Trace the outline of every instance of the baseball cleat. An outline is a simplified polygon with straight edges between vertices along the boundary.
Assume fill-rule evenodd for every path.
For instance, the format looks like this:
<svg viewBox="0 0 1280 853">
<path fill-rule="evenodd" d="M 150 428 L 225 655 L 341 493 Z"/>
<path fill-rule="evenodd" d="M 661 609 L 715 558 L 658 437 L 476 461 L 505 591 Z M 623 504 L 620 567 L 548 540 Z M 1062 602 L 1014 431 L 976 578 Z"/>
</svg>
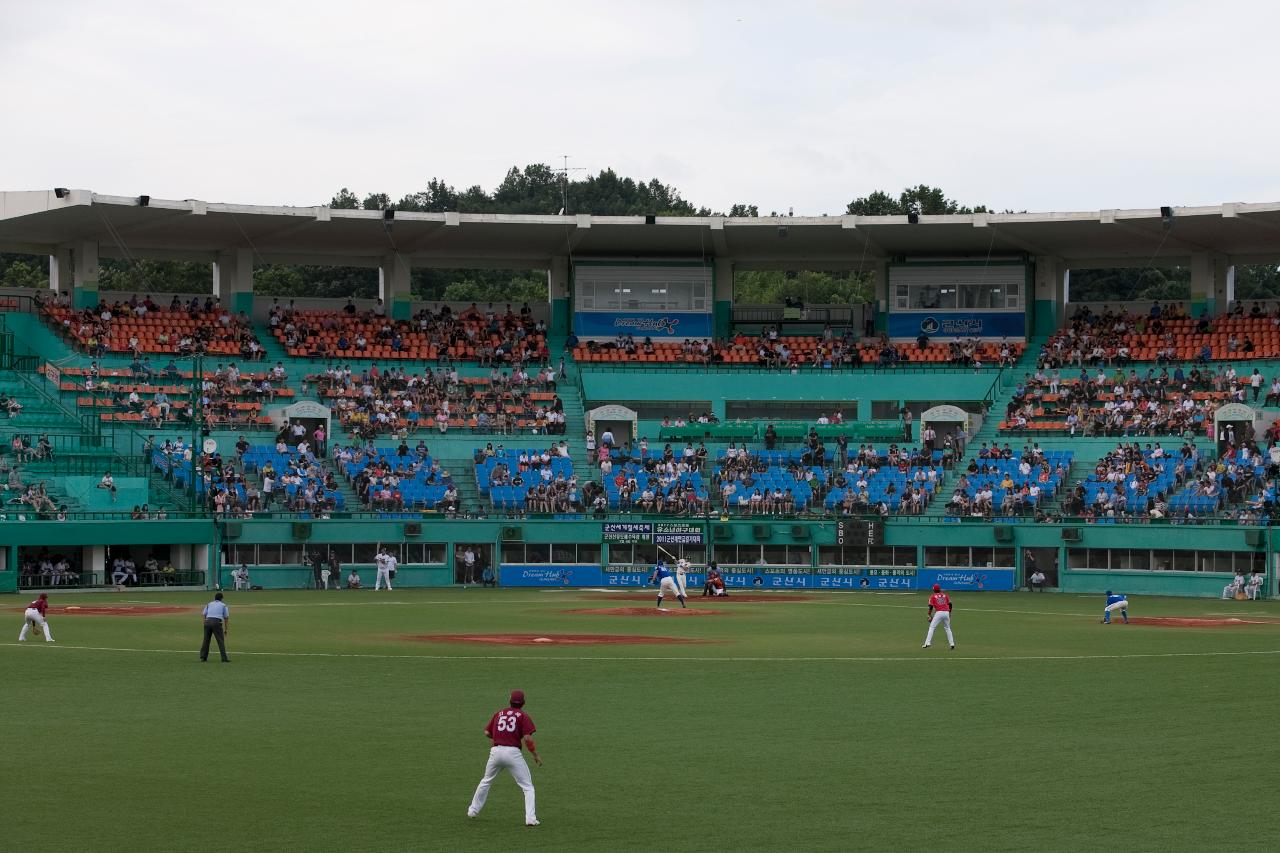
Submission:
<svg viewBox="0 0 1280 853">
<path fill-rule="evenodd" d="M 527 821 L 525 825 L 531 827 L 540 825 L 540 821 L 536 820 L 531 821 Z"/>
<path fill-rule="evenodd" d="M 472 818 L 473 819 L 477 817 L 477 813 L 469 808 L 466 813 L 468 818 Z"/>
<path fill-rule="evenodd" d="M 951 646 L 950 644 L 950 649 L 954 651 L 956 647 L 953 643 Z"/>
<path fill-rule="evenodd" d="M 928 644 L 923 644 L 922 647 L 922 649 L 927 649 L 931 646 Z"/>
</svg>

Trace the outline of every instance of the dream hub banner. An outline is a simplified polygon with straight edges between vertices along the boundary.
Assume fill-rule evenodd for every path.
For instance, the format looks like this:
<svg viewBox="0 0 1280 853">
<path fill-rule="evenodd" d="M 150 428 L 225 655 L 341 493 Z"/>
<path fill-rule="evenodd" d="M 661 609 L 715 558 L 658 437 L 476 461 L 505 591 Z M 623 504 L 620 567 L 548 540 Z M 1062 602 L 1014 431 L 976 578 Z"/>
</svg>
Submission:
<svg viewBox="0 0 1280 853">
<path fill-rule="evenodd" d="M 1025 311 L 1001 312 L 980 312 L 948 311 L 918 312 L 890 313 L 888 320 L 888 331 L 891 338 L 917 338 L 923 333 L 932 338 L 973 337 L 1021 339 L 1025 337 Z"/>
<path fill-rule="evenodd" d="M 574 322 L 574 333 L 580 337 L 591 338 L 613 338 L 626 333 L 639 340 L 648 337 L 655 339 L 684 338 L 712 338 L 712 315 L 707 312 L 576 312 Z"/>
</svg>

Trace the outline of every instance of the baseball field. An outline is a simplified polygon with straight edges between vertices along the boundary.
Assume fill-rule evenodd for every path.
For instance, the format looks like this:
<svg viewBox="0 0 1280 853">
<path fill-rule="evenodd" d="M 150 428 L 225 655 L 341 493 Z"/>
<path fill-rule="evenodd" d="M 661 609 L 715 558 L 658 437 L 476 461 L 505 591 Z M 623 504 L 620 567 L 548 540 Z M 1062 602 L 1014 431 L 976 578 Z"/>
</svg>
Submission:
<svg viewBox="0 0 1280 853">
<path fill-rule="evenodd" d="M 540 851 L 891 850 L 1076 851 L 1111 845 L 1127 850 L 1274 850 L 1267 806 L 1280 778 L 1269 737 L 1280 694 L 1280 603 L 1134 598 L 1131 617 L 1170 621 L 1101 625 L 1102 597 L 957 593 L 954 652 L 940 635 L 926 651 L 923 594 L 832 593 L 689 602 L 700 614 L 655 614 L 648 594 L 452 589 L 435 591 L 230 593 L 229 664 L 198 662 L 202 594 L 52 595 L 49 621 L 56 643 L 16 643 L 28 594 L 5 601 L 0 657 L 0 790 L 4 804 L 2 849 L 52 851 Z M 489 749 L 481 729 L 514 687 L 524 689 L 546 767 L 533 769 L 541 827 L 524 827 L 520 793 L 508 775 L 499 777 L 479 818 L 464 815 Z"/>
</svg>

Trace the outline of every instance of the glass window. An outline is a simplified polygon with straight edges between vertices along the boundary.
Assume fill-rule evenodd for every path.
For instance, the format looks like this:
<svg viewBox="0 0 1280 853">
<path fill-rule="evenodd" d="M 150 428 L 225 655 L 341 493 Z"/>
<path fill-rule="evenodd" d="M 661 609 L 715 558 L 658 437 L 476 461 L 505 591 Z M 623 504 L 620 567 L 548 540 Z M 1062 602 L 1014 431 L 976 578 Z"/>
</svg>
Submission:
<svg viewBox="0 0 1280 853">
<path fill-rule="evenodd" d="M 844 565 L 840 547 L 836 546 L 819 546 L 818 551 L 818 561 L 820 565 L 827 566 L 831 566 Z"/>
<path fill-rule="evenodd" d="M 658 555 L 655 544 L 635 544 L 632 565 L 652 565 L 656 563 Z"/>
<path fill-rule="evenodd" d="M 706 550 L 705 546 L 691 545 L 681 546 L 680 551 L 681 555 L 692 563 L 697 564 L 701 564 L 705 563 L 706 555 Z"/>
<path fill-rule="evenodd" d="M 1084 569 L 1092 567 L 1089 556 L 1089 550 L 1085 549 L 1068 549 L 1067 556 L 1067 567 L 1073 569 Z"/>
<path fill-rule="evenodd" d="M 895 566 L 904 567 L 918 567 L 918 558 L 917 549 L 913 546 L 895 546 L 893 558 Z"/>
<path fill-rule="evenodd" d="M 787 547 L 779 545 L 764 545 L 762 551 L 765 564 L 770 565 L 787 565 Z"/>
<path fill-rule="evenodd" d="M 929 566 L 947 566 L 947 548 L 942 546 L 927 546 L 925 549 L 925 564 Z"/>
<path fill-rule="evenodd" d="M 352 562 L 360 564 L 374 564 L 377 551 L 377 547 L 376 543 L 355 543 L 353 546 L 353 553 Z"/>
<path fill-rule="evenodd" d="M 995 567 L 1011 568 L 1015 566 L 1015 550 L 1012 548 L 993 548 L 991 565 Z"/>
<path fill-rule="evenodd" d="M 302 565 L 304 556 L 304 546 L 300 543 L 286 543 L 281 545 L 281 565 Z"/>
<path fill-rule="evenodd" d="M 1169 549 L 1158 549 L 1152 552 L 1151 568 L 1158 571 L 1171 571 L 1174 567 L 1174 556 L 1175 552 Z"/>
<path fill-rule="evenodd" d="M 1207 568 L 1202 568 L 1202 570 L 1213 572 L 1231 573 L 1233 570 L 1232 552 L 1200 552 L 1202 567 L 1207 564 Z"/>
<path fill-rule="evenodd" d="M 811 566 L 812 554 L 810 546 L 803 546 L 791 545 L 786 547 L 787 560 L 787 564 L 793 566 Z"/>
<path fill-rule="evenodd" d="M 597 544 L 579 544 L 576 549 L 577 553 L 577 562 L 581 564 L 590 564 L 599 565 L 601 561 L 601 546 Z"/>
<path fill-rule="evenodd" d="M 558 564 L 571 564 L 577 562 L 576 546 L 572 544 L 554 544 L 550 546 L 551 548 L 551 562 Z"/>
<path fill-rule="evenodd" d="M 523 560 L 527 563 L 547 563 L 551 562 L 551 546 L 547 544 L 538 544 L 526 543 L 524 547 L 524 553 Z"/>
<path fill-rule="evenodd" d="M 633 546 L 629 544 L 610 544 L 608 547 L 608 559 L 610 564 L 631 564 L 633 561 Z"/>
</svg>

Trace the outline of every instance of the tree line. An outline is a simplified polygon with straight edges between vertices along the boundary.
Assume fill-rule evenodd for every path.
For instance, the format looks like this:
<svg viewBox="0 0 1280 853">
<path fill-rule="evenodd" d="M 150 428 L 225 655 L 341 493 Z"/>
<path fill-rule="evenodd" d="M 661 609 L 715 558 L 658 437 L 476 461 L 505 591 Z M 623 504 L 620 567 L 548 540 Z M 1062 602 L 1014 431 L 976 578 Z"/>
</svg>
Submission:
<svg viewBox="0 0 1280 853">
<path fill-rule="evenodd" d="M 620 176 L 611 168 L 576 179 L 546 164 L 532 164 L 511 169 L 491 192 L 477 185 L 460 189 L 437 177 L 428 181 L 423 189 L 394 198 L 386 192 L 358 193 L 344 186 L 329 201 L 330 208 L 349 209 L 544 215 L 565 214 L 759 217 L 758 205 L 734 202 L 725 212 L 697 206 L 683 198 L 678 189 L 655 178 L 646 181 Z M 873 299 L 872 272 L 853 268 L 840 272 L 798 270 L 739 272 L 735 277 L 735 301 L 741 304 L 780 304 L 790 297 L 810 304 L 853 304 Z M 411 273 L 411 291 L 415 299 L 434 301 L 520 302 L 545 300 L 547 289 L 545 270 L 414 269 Z M 370 268 L 264 264 L 253 271 L 256 294 L 284 297 L 377 297 L 379 271 Z M 1190 298 L 1190 272 L 1185 268 L 1072 270 L 1070 295 L 1073 301 L 1173 300 Z M 213 290 L 210 264 L 195 262 L 101 259 L 99 291 L 209 293 Z M 935 215 L 989 212 L 987 205 L 965 205 L 947 196 L 941 188 L 920 184 L 894 194 L 881 190 L 850 200 L 844 213 L 859 215 Z M 0 286 L 43 287 L 49 278 L 47 257 L 0 253 Z M 1239 299 L 1280 300 L 1280 268 L 1269 265 L 1236 267 L 1236 293 Z"/>
</svg>

